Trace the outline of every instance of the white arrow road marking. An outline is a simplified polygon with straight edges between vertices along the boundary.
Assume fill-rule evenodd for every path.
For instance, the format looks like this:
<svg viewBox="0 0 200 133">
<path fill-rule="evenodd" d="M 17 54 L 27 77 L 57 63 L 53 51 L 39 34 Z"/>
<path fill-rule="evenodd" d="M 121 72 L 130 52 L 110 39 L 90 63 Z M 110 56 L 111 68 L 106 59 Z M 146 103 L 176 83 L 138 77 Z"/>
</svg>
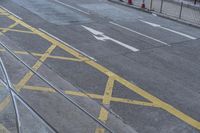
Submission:
<svg viewBox="0 0 200 133">
<path fill-rule="evenodd" d="M 146 21 L 142 20 L 139 20 L 144 23 L 145 23 L 154 27 L 156 27 L 169 31 L 177 34 L 188 38 L 191 39 L 196 40 L 194 39 L 198 39 L 194 37 L 180 32 L 167 28 L 157 24 Z"/>
<path fill-rule="evenodd" d="M 124 43 L 114 39 L 105 35 L 103 35 L 105 34 L 101 32 L 93 29 L 89 27 L 85 26 L 82 25 L 83 29 L 84 28 L 93 34 L 93 35 L 97 40 L 104 41 L 109 40 L 115 42 L 115 43 L 124 47 L 134 52 L 136 52 L 140 50 L 136 48 L 128 45 Z"/>
</svg>

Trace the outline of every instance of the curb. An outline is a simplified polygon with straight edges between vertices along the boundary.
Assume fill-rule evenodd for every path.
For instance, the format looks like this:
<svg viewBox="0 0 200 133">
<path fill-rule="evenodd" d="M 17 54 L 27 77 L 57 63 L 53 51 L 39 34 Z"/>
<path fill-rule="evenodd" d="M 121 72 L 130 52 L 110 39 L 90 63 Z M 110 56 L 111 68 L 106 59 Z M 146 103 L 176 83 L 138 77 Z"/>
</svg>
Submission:
<svg viewBox="0 0 200 133">
<path fill-rule="evenodd" d="M 180 19 L 170 16 L 166 14 L 164 14 L 150 10 L 145 8 L 145 9 L 139 7 L 134 5 L 130 5 L 124 2 L 113 0 L 107 0 L 113 3 L 119 4 L 127 7 L 136 9 L 150 14 L 156 14 L 157 16 L 172 20 L 177 22 L 191 26 L 196 28 L 200 28 L 200 25 L 196 24 L 193 23 L 185 20 Z"/>
</svg>

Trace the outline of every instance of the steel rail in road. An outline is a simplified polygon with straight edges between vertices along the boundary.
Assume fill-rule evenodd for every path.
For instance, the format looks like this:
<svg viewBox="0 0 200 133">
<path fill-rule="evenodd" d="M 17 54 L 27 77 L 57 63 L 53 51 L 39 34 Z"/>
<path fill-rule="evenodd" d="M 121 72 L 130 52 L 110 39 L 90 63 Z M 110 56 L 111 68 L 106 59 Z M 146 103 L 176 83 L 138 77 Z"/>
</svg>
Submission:
<svg viewBox="0 0 200 133">
<path fill-rule="evenodd" d="M 16 117 L 17 131 L 19 133 L 21 133 L 20 124 L 19 115 L 17 106 L 16 101 L 14 97 L 13 90 L 11 89 L 10 88 L 12 88 L 12 86 L 6 70 L 2 60 L 0 57 L 0 67 L 1 65 L 3 75 L 6 81 L 6 85 L 10 94 L 11 96 L 11 100 L 12 98 L 11 102 L 12 101 Z M 2 82 L 4 82 L 3 79 Z"/>
<path fill-rule="evenodd" d="M 39 117 L 42 121 L 43 122 L 55 133 L 58 133 L 58 131 L 45 120 L 39 113 L 35 110 L 20 96 L 17 91 L 13 88 L 9 78 L 3 62 L 1 58 L 0 59 L 0 66 L 2 67 L 3 75 L 5 76 L 6 82 L 2 80 L 1 80 L 3 83 L 8 89 L 8 91 L 10 91 L 12 99 L 14 105 L 15 113 L 17 118 L 16 123 L 17 121 L 17 127 L 18 133 L 22 133 L 20 126 L 19 114 L 18 111 L 16 102 L 15 97 L 17 97 L 20 102 L 21 102 L 32 112 L 38 116 L 36 117 Z"/>
<path fill-rule="evenodd" d="M 6 51 L 8 52 L 16 59 L 20 62 L 28 69 L 36 75 L 43 81 L 49 85 L 51 87 L 58 93 L 61 95 L 67 100 L 83 112 L 96 122 L 102 126 L 104 128 L 111 133 L 114 133 L 111 129 L 102 122 L 96 118 L 94 117 L 96 116 L 94 116 L 82 107 L 72 99 L 71 98 L 67 96 L 61 91 L 51 83 L 45 78 L 37 72 L 34 70 L 28 65 L 11 50 L 4 44 L 1 42 L 0 41 L 0 45 L 5 48 Z"/>
</svg>

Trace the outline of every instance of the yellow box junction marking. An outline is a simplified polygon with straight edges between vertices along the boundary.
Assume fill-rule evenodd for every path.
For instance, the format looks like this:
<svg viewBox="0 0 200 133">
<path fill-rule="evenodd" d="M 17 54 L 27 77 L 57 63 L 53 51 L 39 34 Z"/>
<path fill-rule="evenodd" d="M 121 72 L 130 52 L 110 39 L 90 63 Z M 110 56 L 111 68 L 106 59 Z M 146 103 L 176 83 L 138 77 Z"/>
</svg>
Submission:
<svg viewBox="0 0 200 133">
<path fill-rule="evenodd" d="M 104 94 L 102 104 L 105 106 L 109 106 L 110 104 L 111 99 L 112 95 L 112 92 L 114 83 L 114 79 L 111 77 L 110 76 L 107 82 L 106 88 Z M 99 118 L 101 121 L 106 122 L 106 121 L 108 117 L 108 111 L 103 107 L 101 107 Z"/>
<path fill-rule="evenodd" d="M 0 133 L 10 133 L 10 132 L 4 125 L 0 123 Z"/>
<path fill-rule="evenodd" d="M 11 97 L 10 96 L 6 96 L 7 97 L 3 98 L 5 99 L 0 102 L 0 112 L 8 106 L 11 100 Z M 3 30 L 0 32 L 0 36 L 4 34 L 2 33 L 6 33 L 8 30 L 9 29 L 14 27 L 19 24 L 17 23 L 13 23 L 15 24 L 10 24 L 12 25 L 8 26 L 8 28 Z"/>
<path fill-rule="evenodd" d="M 19 32 L 31 34 L 35 34 L 33 32 L 29 31 L 20 30 L 16 29 L 4 28 L 0 28 L 0 30 L 5 30 L 10 31 Z"/>
<path fill-rule="evenodd" d="M 47 57 L 48 58 L 57 59 L 71 61 L 76 61 L 81 62 L 82 60 L 76 58 L 72 58 L 59 56 L 53 56 L 49 54 L 50 55 L 46 55 Z M 11 29 L 18 25 L 18 23 L 16 22 L 14 23 L 9 26 L 7 27 L 9 28 L 0 28 L 1 32 L 0 31 L 0 36 L 9 31 L 11 31 L 14 29 Z M 8 106 L 9 103 L 11 99 L 10 100 L 10 96 L 8 96 L 1 102 L 0 103 L 0 111 L 1 111 Z M 25 51 L 13 51 L 17 54 L 19 54 L 28 55 L 29 53 Z M 35 56 L 41 57 L 45 54 L 35 53 L 30 53 Z M 32 33 L 33 35 L 33 32 L 29 31 L 22 31 L 22 30 L 20 31 L 18 30 L 20 32 L 28 33 Z M 4 52 L 6 51 L 5 49 L 1 49 L 0 47 L 0 52 Z M 30 73 L 26 75 L 29 76 L 27 75 L 31 76 L 31 72 L 28 72 Z M 18 31 L 17 30 L 15 30 L 13 31 Z"/>
<path fill-rule="evenodd" d="M 111 98 L 111 102 L 118 102 L 130 104 L 137 105 L 148 106 L 155 107 L 159 107 L 149 102 L 142 101 L 129 99 L 124 98 L 112 97 Z M 66 89 L 65 94 L 70 95 L 83 97 L 87 97 L 98 100 L 103 100 L 103 96 L 101 95 L 89 93 L 85 93 L 78 91 L 71 91 L 67 90 Z M 22 88 L 25 90 L 39 91 L 53 93 L 57 92 L 52 88 L 39 86 L 32 86 L 26 85 Z"/>
<path fill-rule="evenodd" d="M 10 96 L 6 96 L 0 104 L 0 112 L 2 112 L 9 104 L 11 100 Z"/>
<path fill-rule="evenodd" d="M 102 128 L 97 128 L 95 132 L 96 133 L 104 133 L 104 129 Z"/>
<path fill-rule="evenodd" d="M 32 69 L 36 71 L 41 67 L 43 61 L 44 62 L 46 60 L 49 55 L 50 53 L 51 55 L 51 53 L 56 47 L 56 45 L 52 44 L 40 58 L 34 65 L 32 68 Z M 34 74 L 32 71 L 29 71 L 29 72 L 25 74 L 25 75 L 19 82 L 16 86 L 16 90 L 19 91 L 20 91 L 20 90 L 31 78 Z"/>
<path fill-rule="evenodd" d="M 49 55 L 48 58 L 55 59 L 63 60 L 68 61 L 82 62 L 82 60 L 75 58 L 61 56 Z M 15 54 L 27 55 L 31 55 L 30 54 L 34 56 L 39 57 L 43 56 L 43 54 L 39 53 L 37 53 L 33 52 L 29 53 L 25 51 L 14 51 Z M 5 49 L 1 49 L 0 47 L 0 52 L 6 52 L 6 50 Z"/>
<path fill-rule="evenodd" d="M 30 30 L 44 39 L 59 47 L 77 58 L 84 61 L 87 64 L 98 70 L 108 76 L 111 74 L 112 74 L 112 78 L 116 81 L 120 83 L 134 92 L 138 94 L 151 102 L 158 107 L 166 111 L 172 115 L 175 116 L 181 120 L 194 127 L 199 130 L 200 130 L 200 122 L 194 119 L 188 115 L 180 111 L 167 103 L 152 95 L 146 91 L 123 78 L 116 74 L 112 72 L 106 68 L 99 64 L 89 59 L 80 53 L 53 38 L 46 34 L 42 32 L 37 29 L 32 27 L 21 20 L 20 20 L 14 16 L 10 15 L 7 16 L 7 17 L 12 20 L 24 27 Z M 25 76 L 20 83 L 21 84 L 25 85 L 25 84 L 30 78 L 30 76 Z M 41 63 L 37 63 L 39 64 L 36 64 L 37 68 L 41 66 Z M 0 9 L 0 11 L 6 12 L 4 10 Z"/>
<path fill-rule="evenodd" d="M 108 80 L 105 88 L 102 104 L 105 106 L 105 107 L 103 107 L 103 106 L 101 107 L 99 116 L 99 120 L 100 120 L 105 123 L 106 123 L 106 122 L 108 118 L 109 113 L 107 109 L 105 108 L 106 107 L 107 107 L 110 105 L 112 94 L 114 84 L 114 80 L 111 75 L 110 77 L 109 75 Z M 96 128 L 96 132 L 98 132 L 99 128 Z M 104 129 L 102 128 L 101 132 L 104 132 Z"/>
<path fill-rule="evenodd" d="M 11 24 L 8 28 L 4 29 L 0 32 L 0 36 L 4 34 L 2 33 L 7 33 L 5 32 L 9 31 L 9 29 L 14 27 L 19 24 L 17 23 L 13 23 L 15 24 Z"/>
</svg>

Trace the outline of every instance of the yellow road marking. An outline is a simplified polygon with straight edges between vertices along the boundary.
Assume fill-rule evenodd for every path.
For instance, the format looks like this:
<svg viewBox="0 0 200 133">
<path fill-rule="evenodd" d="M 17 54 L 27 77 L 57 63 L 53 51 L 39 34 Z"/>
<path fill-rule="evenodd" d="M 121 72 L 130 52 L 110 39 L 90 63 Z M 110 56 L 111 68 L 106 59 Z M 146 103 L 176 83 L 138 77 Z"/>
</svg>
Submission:
<svg viewBox="0 0 200 133">
<path fill-rule="evenodd" d="M 82 60 L 76 58 L 66 57 L 61 56 L 49 55 L 48 58 L 56 59 L 69 61 L 82 62 Z M 25 51 L 14 51 L 14 53 L 19 54 L 25 55 L 29 55 L 29 53 Z M 30 54 L 34 55 L 35 56 L 39 57 L 43 56 L 43 54 L 31 52 Z M 6 50 L 5 49 L 1 49 L 0 47 L 0 52 L 5 52 Z"/>
<path fill-rule="evenodd" d="M 101 107 L 98 119 L 105 123 L 106 123 L 106 122 L 108 118 L 109 113 L 108 110 L 103 107 Z"/>
<path fill-rule="evenodd" d="M 43 55 L 44 56 L 41 56 L 39 60 L 36 62 L 32 68 L 32 69 L 36 71 L 41 67 L 42 63 L 43 62 L 47 59 L 49 55 L 56 47 L 56 45 L 52 44 Z M 29 71 L 29 72 L 25 74 L 25 75 L 19 82 L 16 86 L 16 90 L 19 91 L 20 91 L 21 88 L 30 80 L 33 75 L 34 75 L 32 71 Z"/>
<path fill-rule="evenodd" d="M 111 101 L 115 102 L 119 102 L 128 104 L 139 105 L 145 106 L 154 107 L 160 108 L 161 107 L 153 103 L 147 102 L 136 100 L 129 99 L 123 98 L 112 97 L 111 100 Z"/>
<path fill-rule="evenodd" d="M 109 106 L 110 104 L 111 99 L 112 95 L 112 92 L 114 83 L 114 79 L 111 77 L 109 77 L 107 82 L 104 94 L 102 103 L 104 104 L 102 105 Z M 100 114 L 99 115 L 99 119 L 103 122 L 105 123 L 107 121 L 108 117 L 108 111 L 103 107 L 101 107 Z"/>
<path fill-rule="evenodd" d="M 66 57 L 58 56 L 53 56 L 51 55 L 47 58 L 57 59 L 69 61 L 82 62 L 82 60 L 75 58 Z M 34 54 L 33 53 L 33 55 L 34 55 Z M 36 55 L 36 54 L 35 53 L 35 55 Z M 38 56 L 39 56 L 39 55 L 38 54 Z"/>
<path fill-rule="evenodd" d="M 0 123 L 0 132 L 3 133 L 10 133 L 10 132 L 4 125 Z"/>
<path fill-rule="evenodd" d="M 10 15 L 6 12 L 0 12 L 0 13 L 1 16 L 6 15 L 4 16 Z"/>
<path fill-rule="evenodd" d="M 95 68 L 101 72 L 107 75 L 111 73 L 112 75 L 113 73 L 113 78 L 120 83 L 127 87 L 134 92 L 142 96 L 153 103 L 154 104 L 158 105 L 164 110 L 175 116 L 183 121 L 196 128 L 199 130 L 200 130 L 200 122 L 187 115 L 180 111 L 163 101 L 159 99 L 135 85 L 131 83 L 114 73 L 110 71 L 106 68 L 89 59 L 83 55 L 82 55 L 76 51 L 67 46 L 51 37 L 44 33 L 34 28 L 27 24 L 15 17 L 11 15 L 7 16 L 7 17 L 16 22 L 29 29 L 43 38 L 48 41 L 55 44 L 67 52 L 82 60 L 86 60 L 85 63 Z"/>
<path fill-rule="evenodd" d="M 95 133 L 104 133 L 104 128 L 96 128 Z"/>
<path fill-rule="evenodd" d="M 51 88 L 39 86 L 31 86 L 25 85 L 23 88 L 23 89 L 30 90 L 38 91 L 49 92 L 51 93 L 56 92 L 56 91 Z"/>
<path fill-rule="evenodd" d="M 7 33 L 5 32 L 9 31 L 10 28 L 13 28 L 17 25 L 19 24 L 15 22 L 15 23 L 10 25 L 7 29 L 5 29 L 0 32 L 0 36 L 4 34 L 2 33 Z"/>
<path fill-rule="evenodd" d="M 9 104 L 11 99 L 10 100 L 10 96 L 6 96 L 0 104 L 0 112 L 4 110 Z"/>
<path fill-rule="evenodd" d="M 186 114 L 182 112 L 170 105 L 163 101 L 162 101 L 149 93 L 136 86 L 124 79 L 118 76 L 117 75 L 116 80 L 121 83 L 128 88 L 133 91 L 140 95 L 149 100 L 156 105 L 157 105 L 164 110 L 175 116 L 183 121 L 196 128 L 199 130 L 200 130 L 200 122 L 194 119 Z"/>
<path fill-rule="evenodd" d="M 0 7 L 0 12 L 3 13 L 7 13 L 7 11 L 6 11 L 1 8 Z"/>
<path fill-rule="evenodd" d="M 129 104 L 138 105 L 146 106 L 159 107 L 157 106 L 152 103 L 141 101 L 129 99 L 124 98 L 112 97 L 111 96 L 111 101 L 114 102 L 125 103 Z M 65 93 L 66 94 L 76 96 L 85 97 L 89 97 L 93 99 L 100 100 L 104 99 L 103 98 L 103 96 L 101 95 L 89 93 L 85 93 L 78 91 L 70 91 L 66 90 Z M 46 92 L 54 93 L 55 91 L 51 88 L 48 87 L 34 86 L 25 85 L 23 88 L 25 90 L 41 91 Z"/>
<path fill-rule="evenodd" d="M 114 79 L 112 78 L 112 74 L 108 79 L 105 89 L 103 99 L 102 104 L 108 107 L 110 105 L 112 94 L 114 83 Z M 101 107 L 99 117 L 98 119 L 105 123 L 106 123 L 106 122 L 108 118 L 109 113 L 108 110 L 105 109 L 105 107 Z M 104 133 L 104 129 L 102 128 L 101 132 Z M 98 132 L 99 128 L 96 128 L 96 132 Z"/>
<path fill-rule="evenodd" d="M 105 105 L 109 105 L 110 103 L 110 99 L 111 101 L 112 94 L 114 83 L 114 79 L 111 77 L 109 77 L 107 82 L 104 94 L 103 101 L 102 103 Z"/>
<path fill-rule="evenodd" d="M 29 31 L 20 30 L 7 28 L 0 28 L 0 30 L 4 30 L 18 32 L 31 34 L 35 34 L 33 32 Z"/>
</svg>

